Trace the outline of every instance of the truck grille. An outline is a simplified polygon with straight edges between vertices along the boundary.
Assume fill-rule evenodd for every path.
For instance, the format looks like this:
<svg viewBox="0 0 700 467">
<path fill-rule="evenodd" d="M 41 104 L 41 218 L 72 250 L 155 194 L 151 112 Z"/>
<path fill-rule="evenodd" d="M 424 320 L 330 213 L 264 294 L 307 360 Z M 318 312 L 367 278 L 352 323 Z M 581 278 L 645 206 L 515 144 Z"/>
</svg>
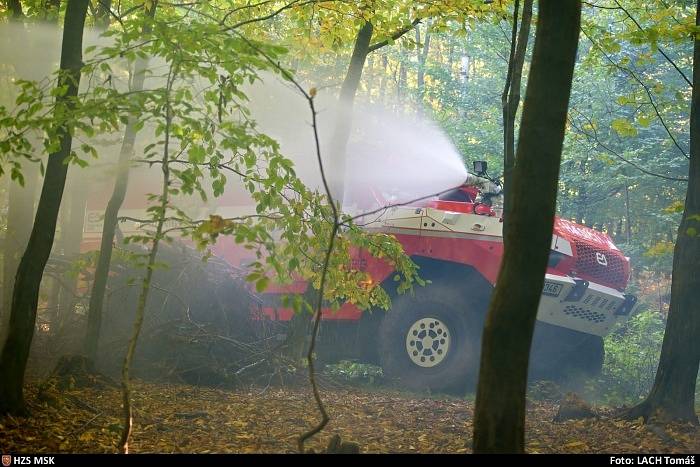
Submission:
<svg viewBox="0 0 700 467">
<path fill-rule="evenodd" d="M 574 305 L 568 305 L 564 308 L 563 313 L 569 316 L 587 321 L 594 323 L 603 323 L 606 319 L 606 315 L 594 311 L 586 308 Z"/>
<path fill-rule="evenodd" d="M 617 289 L 624 289 L 627 284 L 628 267 L 625 258 L 619 253 L 614 251 L 598 249 L 580 241 L 574 241 L 577 259 L 575 270 L 580 277 Z"/>
</svg>

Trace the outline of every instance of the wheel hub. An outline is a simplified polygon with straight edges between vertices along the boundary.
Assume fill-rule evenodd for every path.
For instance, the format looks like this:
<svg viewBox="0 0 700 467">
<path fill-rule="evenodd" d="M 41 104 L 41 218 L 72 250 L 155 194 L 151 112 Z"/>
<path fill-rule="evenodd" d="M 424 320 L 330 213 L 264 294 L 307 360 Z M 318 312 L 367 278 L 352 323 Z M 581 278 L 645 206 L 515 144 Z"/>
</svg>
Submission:
<svg viewBox="0 0 700 467">
<path fill-rule="evenodd" d="M 422 318 L 414 322 L 409 329 L 406 336 L 406 350 L 411 361 L 419 366 L 427 368 L 436 366 L 444 360 L 448 352 L 451 338 L 451 333 L 443 322 L 435 318 Z"/>
</svg>

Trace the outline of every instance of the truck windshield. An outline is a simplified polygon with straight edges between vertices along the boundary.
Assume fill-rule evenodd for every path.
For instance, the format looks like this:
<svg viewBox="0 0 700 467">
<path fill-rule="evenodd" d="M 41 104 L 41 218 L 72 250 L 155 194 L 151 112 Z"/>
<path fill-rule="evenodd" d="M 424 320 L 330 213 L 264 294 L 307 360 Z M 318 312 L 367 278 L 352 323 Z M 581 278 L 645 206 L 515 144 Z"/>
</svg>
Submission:
<svg viewBox="0 0 700 467">
<path fill-rule="evenodd" d="M 466 202 L 473 202 L 473 199 L 469 195 L 469 194 L 464 191 L 460 189 L 456 189 L 445 193 L 439 197 L 439 200 L 445 201 Z"/>
</svg>

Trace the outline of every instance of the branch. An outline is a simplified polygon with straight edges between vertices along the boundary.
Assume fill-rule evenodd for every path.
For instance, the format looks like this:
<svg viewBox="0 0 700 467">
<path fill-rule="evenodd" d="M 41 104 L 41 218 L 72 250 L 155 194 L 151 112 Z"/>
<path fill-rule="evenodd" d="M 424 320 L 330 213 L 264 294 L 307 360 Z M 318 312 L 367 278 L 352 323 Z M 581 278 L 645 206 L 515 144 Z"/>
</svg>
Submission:
<svg viewBox="0 0 700 467">
<path fill-rule="evenodd" d="M 128 12 L 123 15 L 118 15 L 113 11 L 108 3 L 104 0 L 98 0 L 97 3 L 101 9 L 94 8 L 93 14 L 98 22 L 102 19 L 97 16 L 100 15 L 104 15 L 108 17 L 101 20 L 106 20 L 106 25 L 105 30 L 109 25 L 109 16 L 113 17 L 122 27 L 124 26 L 123 19 L 126 14 L 141 8 L 144 4 L 139 4 L 128 10 Z M 91 2 L 90 7 L 93 8 L 92 4 Z"/>
<path fill-rule="evenodd" d="M 689 159 L 689 156 L 686 152 L 680 145 L 670 130 L 662 116 L 653 98 L 653 96 L 647 85 L 640 79 L 634 71 L 615 62 L 587 33 L 582 27 L 580 30 L 593 45 L 594 47 L 598 49 L 607 60 L 616 68 L 624 72 L 634 79 L 644 90 L 648 97 L 649 103 L 653 108 L 657 117 L 664 128 L 667 134 L 677 148 L 685 157 Z"/>
<path fill-rule="evenodd" d="M 142 281 L 131 337 L 128 344 L 128 348 L 122 366 L 122 407 L 123 425 L 120 440 L 118 446 L 121 453 L 128 454 L 130 437 L 133 429 L 133 411 L 131 403 L 130 369 L 134 356 L 138 339 L 144 319 L 146 306 L 153 274 L 153 267 L 155 263 L 160 241 L 163 237 L 164 217 L 161 217 L 158 222 L 149 254 L 146 269 L 146 274 Z M 165 130 L 162 166 L 163 178 L 160 205 L 161 212 L 165 213 L 169 200 L 170 170 L 168 165 L 170 154 L 169 152 L 172 120 L 172 111 L 171 94 L 174 82 L 178 73 L 178 66 L 177 61 L 171 62 L 166 84 L 165 95 Z"/>
<path fill-rule="evenodd" d="M 615 7 L 600 5 L 592 3 L 586 1 L 582 1 L 582 5 L 583 4 L 590 7 L 602 9 L 607 10 L 617 10 L 621 9 L 619 7 Z"/>
<path fill-rule="evenodd" d="M 370 45 L 368 49 L 368 53 L 375 51 L 389 44 L 389 42 L 397 40 L 410 31 L 417 25 L 423 21 L 419 18 L 415 18 L 411 24 L 404 27 L 394 32 L 390 37 L 390 39 L 386 39 L 377 43 Z"/>
<path fill-rule="evenodd" d="M 289 3 L 268 14 L 263 16 L 241 21 L 230 26 L 225 28 L 224 31 L 236 29 L 244 25 L 255 22 L 264 21 L 272 18 L 276 16 L 282 12 L 295 6 L 302 6 L 315 3 L 319 0 L 310 0 L 302 2 L 299 0 L 294 0 Z"/>
<path fill-rule="evenodd" d="M 314 100 L 317 90 L 313 89 L 308 92 L 292 77 L 290 73 L 241 34 L 234 30 L 234 32 L 251 47 L 264 57 L 268 62 L 287 78 L 307 101 L 311 114 L 316 156 L 324 189 L 329 201 L 333 216 L 333 222 L 328 245 L 325 254 L 314 315 L 314 322 L 307 357 L 309 372 L 309 378 L 313 393 L 321 418 L 318 424 L 303 434 L 298 439 L 298 448 L 300 453 L 304 453 L 304 444 L 306 440 L 318 433 L 325 427 L 330 419 L 320 395 L 315 375 L 314 354 L 316 342 L 322 314 L 323 298 L 330 259 L 335 245 L 335 238 L 341 225 L 338 210 L 335 204 L 326 176 L 321 154 L 319 132 L 318 134 L 317 115 Z"/>
<path fill-rule="evenodd" d="M 251 8 L 255 8 L 260 7 L 273 2 L 275 0 L 264 0 L 257 3 L 251 4 L 249 3 L 245 5 L 238 7 L 233 8 L 226 13 L 222 19 L 222 24 L 233 14 L 241 10 Z"/>
<path fill-rule="evenodd" d="M 587 120 L 593 131 L 593 135 L 587 132 L 575 124 L 571 117 L 569 120 L 573 128 L 577 130 L 581 134 L 585 135 L 588 139 L 593 141 L 596 145 L 625 163 L 630 165 L 645 174 L 656 177 L 672 181 L 684 182 L 688 182 L 687 178 L 668 176 L 652 172 L 642 167 L 636 163 L 624 157 L 616 151 L 600 141 L 595 126 L 589 117 L 572 107 L 580 116 Z"/>
<path fill-rule="evenodd" d="M 513 19 L 510 42 L 510 48 L 507 72 L 504 89 L 501 98 L 504 109 L 507 102 L 507 98 L 511 85 L 513 70 L 514 60 L 517 38 L 519 6 L 519 0 L 515 0 L 514 7 Z"/>
<path fill-rule="evenodd" d="M 676 64 L 665 52 L 657 43 L 656 48 L 662 55 L 676 70 L 682 77 L 691 88 L 694 87 L 692 83 L 684 73 Z M 645 32 L 644 28 L 640 24 L 630 13 L 630 12 L 621 5 L 618 0 L 614 0 L 618 6 L 637 27 L 640 31 Z"/>
<path fill-rule="evenodd" d="M 317 113 L 314 103 L 314 96 L 303 92 L 308 102 L 312 116 L 312 125 L 315 143 L 317 159 L 322 180 L 333 214 L 333 224 L 325 256 L 318 293 L 311 339 L 307 355 L 307 359 L 309 370 L 309 376 L 314 396 L 322 418 L 316 426 L 301 435 L 298 440 L 298 446 L 300 453 L 304 453 L 304 445 L 305 441 L 319 432 L 324 428 L 330 419 L 320 396 L 315 378 L 314 353 L 322 312 L 323 298 L 330 258 L 334 248 L 335 237 L 339 229 L 339 214 L 326 178 L 321 155 L 317 122 Z"/>
</svg>

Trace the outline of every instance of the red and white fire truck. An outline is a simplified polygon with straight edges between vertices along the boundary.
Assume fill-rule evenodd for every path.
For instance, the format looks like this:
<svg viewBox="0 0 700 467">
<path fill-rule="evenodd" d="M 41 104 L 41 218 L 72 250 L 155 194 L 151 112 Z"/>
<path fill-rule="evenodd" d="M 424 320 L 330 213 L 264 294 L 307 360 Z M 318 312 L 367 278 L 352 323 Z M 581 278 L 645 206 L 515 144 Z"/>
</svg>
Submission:
<svg viewBox="0 0 700 467">
<path fill-rule="evenodd" d="M 374 284 L 382 285 L 392 299 L 391 310 L 363 312 L 351 303 L 345 303 L 337 310 L 324 310 L 318 355 L 323 360 L 354 359 L 381 364 L 386 376 L 399 380 L 403 386 L 415 389 L 449 390 L 473 381 L 478 369 L 481 333 L 489 301 L 498 273 L 503 252 L 501 211 L 498 207 L 501 186 L 485 175 L 485 163 L 474 164 L 478 175 L 470 175 L 463 185 L 438 197 L 411 204 L 388 208 L 367 225 L 368 229 L 392 233 L 401 243 L 405 251 L 419 267 L 419 275 L 430 283 L 407 294 L 396 293 L 395 271 L 385 262 L 362 251 L 353 254 L 353 267 L 368 272 Z M 625 292 L 630 275 L 630 262 L 606 234 L 561 218 L 555 218 L 549 262 L 539 308 L 530 361 L 530 377 L 558 380 L 578 375 L 591 376 L 601 371 L 604 357 L 603 338 L 634 311 L 638 299 Z M 270 288 L 264 295 L 263 313 L 267 320 L 290 321 L 294 314 L 292 309 L 281 306 L 281 295 L 305 292 L 308 284 L 300 280 L 290 286 Z M 230 239 L 223 238 L 216 246 L 215 253 L 236 266 L 245 261 L 245 252 Z M 88 210 L 86 235 L 98 237 L 102 208 Z M 130 189 L 122 215 L 140 207 L 143 200 L 136 189 Z M 219 213 L 232 216 L 245 207 L 232 201 Z"/>
<path fill-rule="evenodd" d="M 490 296 L 497 277 L 503 252 L 501 211 L 498 207 L 501 189 L 497 182 L 485 175 L 485 162 L 475 163 L 478 175 L 470 175 L 463 186 L 426 201 L 390 208 L 368 225 L 368 229 L 394 234 L 405 251 L 420 268 L 419 275 L 430 283 L 407 294 L 396 294 L 395 271 L 385 262 L 361 251 L 354 254 L 352 266 L 370 273 L 374 284 L 381 284 L 393 299 L 389 312 L 362 312 L 348 302 L 337 311 L 325 310 L 320 334 L 322 345 L 319 358 L 324 354 L 379 363 L 388 377 L 400 380 L 404 387 L 440 390 L 460 387 L 473 380 L 478 368 L 481 334 Z M 591 376 L 600 372 L 604 359 L 603 337 L 633 312 L 638 299 L 624 292 L 630 276 L 630 262 L 606 234 L 556 217 L 548 266 L 538 313 L 530 365 L 532 377 L 560 380 L 580 375 Z M 280 288 L 267 293 L 266 316 L 276 320 L 291 320 L 292 309 L 280 308 L 274 294 L 290 293 L 291 288 Z M 300 281 L 291 291 L 302 294 L 307 285 Z"/>
</svg>

